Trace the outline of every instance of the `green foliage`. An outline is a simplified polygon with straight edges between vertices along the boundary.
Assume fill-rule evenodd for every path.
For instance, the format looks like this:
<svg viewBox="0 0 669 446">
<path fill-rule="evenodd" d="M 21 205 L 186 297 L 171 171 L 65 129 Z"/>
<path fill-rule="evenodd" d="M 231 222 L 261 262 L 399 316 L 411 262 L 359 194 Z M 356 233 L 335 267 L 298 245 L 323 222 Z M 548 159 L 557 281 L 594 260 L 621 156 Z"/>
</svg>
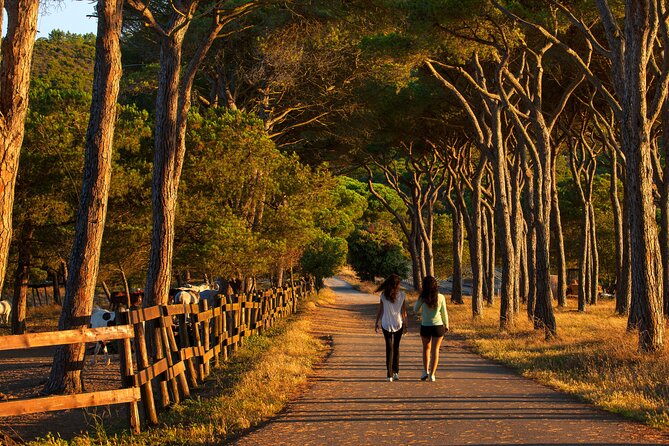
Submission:
<svg viewBox="0 0 669 446">
<path fill-rule="evenodd" d="M 349 262 L 361 280 L 369 280 L 373 281 L 375 277 L 386 277 L 394 272 L 404 278 L 407 276 L 410 264 L 404 251 L 401 242 L 393 228 L 387 223 L 381 222 L 365 229 L 359 229 L 354 232 L 349 239 Z"/>
<path fill-rule="evenodd" d="M 327 234 L 322 233 L 306 248 L 301 258 L 300 262 L 303 272 L 314 276 L 316 280 L 316 285 L 319 290 L 323 285 L 323 279 L 334 275 L 340 267 L 346 263 L 346 258 L 348 250 L 346 240 L 339 237 L 333 237 Z"/>
<path fill-rule="evenodd" d="M 616 269 L 615 248 L 615 235 L 613 224 L 612 206 L 610 201 L 609 192 L 610 177 L 608 173 L 601 173 L 595 177 L 593 188 L 593 202 L 594 206 L 597 232 L 597 242 L 600 264 L 600 281 L 611 283 L 615 280 Z M 558 187 L 564 238 L 567 248 L 565 253 L 569 267 L 578 267 L 582 248 L 582 241 L 583 207 L 574 181 L 570 178 L 566 178 L 558 182 Z M 622 184 L 618 188 L 622 192 Z"/>
<path fill-rule="evenodd" d="M 332 191 L 331 205 L 321 211 L 317 217 L 318 225 L 322 230 L 331 235 L 342 238 L 347 238 L 355 229 L 356 224 L 368 210 L 368 197 L 356 189 L 357 181 L 347 177 L 338 177 L 336 186 Z"/>
<path fill-rule="evenodd" d="M 43 266 L 56 267 L 61 259 L 68 260 L 80 193 L 86 134 L 88 124 L 95 49 L 95 35 L 83 36 L 55 31 L 48 37 L 36 40 L 30 94 L 30 107 L 27 118 L 16 189 L 14 220 L 15 238 L 19 237 L 23 226 L 29 224 L 35 229 L 31 245 L 33 253 L 33 277 L 37 280 L 37 269 Z M 144 280 L 150 228 L 150 189 L 152 136 L 148 113 L 132 105 L 119 107 L 114 141 L 113 169 L 107 218 L 100 265 L 100 281 L 119 277 L 117 270 L 120 265 L 138 286 Z M 15 257 L 19 240 L 15 240 L 11 255 Z M 11 278 L 4 283 L 11 284 Z"/>
<path fill-rule="evenodd" d="M 229 277 L 247 277 L 296 264 L 303 249 L 316 235 L 316 215 L 322 214 L 331 201 L 334 184 L 328 172 L 303 165 L 296 156 L 282 154 L 267 135 L 260 120 L 248 113 L 213 110 L 204 114 L 192 113 L 187 140 L 188 152 L 184 167 L 177 216 L 176 267 L 212 272 Z"/>
</svg>

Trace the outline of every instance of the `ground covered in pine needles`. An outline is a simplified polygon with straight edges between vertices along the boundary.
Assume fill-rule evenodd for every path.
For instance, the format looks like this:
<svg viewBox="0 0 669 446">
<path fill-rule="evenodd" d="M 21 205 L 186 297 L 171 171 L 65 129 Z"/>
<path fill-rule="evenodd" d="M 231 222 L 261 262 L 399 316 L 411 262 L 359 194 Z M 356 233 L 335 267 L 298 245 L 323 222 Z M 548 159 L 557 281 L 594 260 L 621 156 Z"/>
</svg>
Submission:
<svg viewBox="0 0 669 446">
<path fill-rule="evenodd" d="M 252 337 L 220 368 L 214 369 L 204 385 L 192 392 L 192 398 L 172 407 L 169 411 L 159 414 L 160 424 L 157 428 L 147 429 L 138 436 L 131 436 L 122 427 L 97 423 L 88 436 L 80 436 L 68 441 L 53 435 L 29 444 L 36 445 L 67 445 L 84 446 L 101 444 L 110 445 L 218 444 L 225 443 L 275 416 L 307 383 L 307 377 L 315 363 L 321 361 L 329 347 L 311 334 L 313 310 L 323 303 L 331 303 L 335 297 L 331 290 L 323 289 L 318 296 L 302 303 L 300 312 L 282 321 L 262 335 Z"/>
</svg>

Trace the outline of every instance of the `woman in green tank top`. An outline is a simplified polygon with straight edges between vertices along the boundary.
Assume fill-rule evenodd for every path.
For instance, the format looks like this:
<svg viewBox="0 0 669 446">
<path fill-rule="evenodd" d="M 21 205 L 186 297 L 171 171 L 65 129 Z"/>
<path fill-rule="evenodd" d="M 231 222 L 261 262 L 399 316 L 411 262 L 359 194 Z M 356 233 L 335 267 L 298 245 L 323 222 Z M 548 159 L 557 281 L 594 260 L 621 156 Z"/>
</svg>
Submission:
<svg viewBox="0 0 669 446">
<path fill-rule="evenodd" d="M 420 380 L 436 381 L 435 375 L 439 359 L 439 351 L 445 332 L 449 330 L 449 322 L 445 297 L 438 290 L 438 283 L 434 277 L 430 276 L 426 276 L 423 281 L 421 293 L 413 308 L 415 312 L 421 311 L 421 327 L 420 331 L 423 347 L 423 363 L 424 369 Z"/>
</svg>

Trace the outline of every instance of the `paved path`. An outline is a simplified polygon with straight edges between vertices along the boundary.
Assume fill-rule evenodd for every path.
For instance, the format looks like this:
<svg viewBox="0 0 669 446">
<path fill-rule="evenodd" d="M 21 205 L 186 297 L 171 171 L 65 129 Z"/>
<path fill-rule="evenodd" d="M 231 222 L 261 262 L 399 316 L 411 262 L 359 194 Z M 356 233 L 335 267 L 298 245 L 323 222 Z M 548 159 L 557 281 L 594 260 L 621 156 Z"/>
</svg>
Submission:
<svg viewBox="0 0 669 446">
<path fill-rule="evenodd" d="M 441 444 L 446 445 L 539 444 L 669 444 L 669 436 L 641 425 L 625 421 L 516 375 L 509 369 L 486 360 L 466 350 L 456 341 L 447 338 L 444 343 L 436 382 L 420 382 L 420 340 L 415 326 L 401 342 L 400 382 L 385 382 L 384 343 L 382 335 L 373 333 L 373 323 L 378 297 L 358 292 L 341 280 L 331 278 L 327 283 L 337 294 L 336 304 L 318 309 L 319 334 L 332 336 L 334 350 L 325 363 L 315 371 L 309 388 L 278 417 L 261 428 L 238 440 L 238 445 L 318 445 Z"/>
</svg>

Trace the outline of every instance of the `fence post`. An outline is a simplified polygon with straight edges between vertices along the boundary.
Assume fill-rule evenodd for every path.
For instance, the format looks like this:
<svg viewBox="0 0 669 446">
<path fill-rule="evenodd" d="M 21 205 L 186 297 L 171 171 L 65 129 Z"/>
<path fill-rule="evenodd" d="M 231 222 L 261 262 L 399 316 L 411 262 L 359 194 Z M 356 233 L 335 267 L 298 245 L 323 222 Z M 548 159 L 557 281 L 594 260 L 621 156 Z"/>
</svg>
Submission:
<svg viewBox="0 0 669 446">
<path fill-rule="evenodd" d="M 200 332 L 200 322 L 192 323 L 192 327 L 195 343 L 195 347 L 197 347 L 200 353 L 203 347 L 202 338 Z M 204 370 L 204 359 L 203 355 L 198 354 L 197 357 L 198 358 L 197 365 L 197 375 L 199 382 L 204 382 L 205 375 Z M 198 310 L 202 309 L 198 304 Z"/>
<path fill-rule="evenodd" d="M 214 367 L 218 367 L 220 365 L 220 361 L 219 356 L 221 348 L 221 314 L 217 315 L 215 310 L 212 310 L 212 313 L 213 341 L 214 346 L 219 347 L 219 354 L 213 354 L 214 363 Z M 216 296 L 215 301 L 214 309 L 221 307 L 221 300 L 219 296 Z"/>
<path fill-rule="evenodd" d="M 167 361 L 168 367 L 173 368 L 175 364 L 174 354 L 176 353 L 179 357 L 178 362 L 180 359 L 179 350 L 172 331 L 172 321 L 166 306 L 161 306 L 161 314 L 160 323 L 162 342 L 165 349 L 165 356 Z M 180 400 L 179 387 L 180 387 L 184 397 L 188 397 L 190 392 L 186 378 L 183 373 L 179 373 L 177 376 L 170 379 L 170 385 L 172 392 L 174 395 L 174 402 L 178 404 Z"/>
<path fill-rule="evenodd" d="M 222 333 L 225 333 L 226 338 L 225 341 L 225 346 L 222 347 L 223 359 L 226 363 L 228 359 L 228 354 L 230 350 L 230 346 L 229 345 L 231 337 L 232 336 L 228 326 L 228 319 L 230 316 L 229 311 L 227 311 L 227 306 L 230 302 L 231 305 L 231 299 L 227 295 L 225 301 L 226 310 L 221 312 Z"/>
<path fill-rule="evenodd" d="M 124 388 L 130 388 L 134 387 L 133 379 L 134 373 L 133 366 L 131 342 L 130 338 L 126 338 L 118 341 L 118 346 L 120 361 L 122 384 Z M 140 434 L 140 419 L 137 401 L 133 401 L 128 404 L 129 420 L 130 431 L 134 434 Z M 115 318 L 119 325 L 129 325 L 128 313 L 116 311 Z"/>
<path fill-rule="evenodd" d="M 184 309 L 184 314 L 178 315 L 179 331 L 179 337 L 182 350 L 183 349 L 191 346 L 188 334 L 188 330 L 187 317 Z M 189 358 L 185 360 L 186 368 L 188 372 L 187 374 L 189 382 L 191 388 L 197 388 L 198 384 L 196 371 L 193 362 L 193 358 Z"/>
<path fill-rule="evenodd" d="M 244 292 L 239 299 L 238 297 L 239 308 L 237 314 L 237 332 L 239 336 L 237 343 L 239 347 L 243 346 L 243 332 L 245 328 L 244 311 L 244 305 L 243 303 L 246 299 L 246 295 Z"/>
<path fill-rule="evenodd" d="M 165 359 L 169 368 L 173 368 L 173 360 L 165 326 L 165 322 L 167 311 L 166 307 L 161 305 L 160 308 L 160 312 L 161 316 L 158 321 L 158 325 L 156 328 L 158 341 L 157 342 L 157 359 Z M 163 395 L 163 407 L 167 407 L 170 403 L 169 392 L 165 392 L 168 383 L 172 395 L 172 399 L 175 404 L 180 403 L 180 396 L 176 378 L 167 378 L 167 373 L 161 381 L 161 388 Z M 165 384 L 165 388 L 162 388 L 163 384 Z"/>
<path fill-rule="evenodd" d="M 147 348 L 146 344 L 145 327 L 143 322 L 134 323 L 135 339 L 135 349 L 137 358 L 138 366 L 140 370 L 149 368 L 149 364 Z M 158 421 L 155 404 L 151 379 L 148 379 L 145 383 L 140 386 L 142 398 L 141 398 L 148 424 L 153 425 L 157 425 Z"/>
<path fill-rule="evenodd" d="M 209 351 L 211 347 L 210 342 L 210 330 L 213 322 L 210 318 L 208 320 L 201 322 L 202 327 L 203 341 L 204 350 L 205 354 Z M 200 313 L 207 313 L 209 310 L 208 301 L 203 299 L 200 303 Z M 203 356 L 204 375 L 206 378 L 210 373 L 210 365 L 209 360 L 206 360 Z"/>
</svg>

